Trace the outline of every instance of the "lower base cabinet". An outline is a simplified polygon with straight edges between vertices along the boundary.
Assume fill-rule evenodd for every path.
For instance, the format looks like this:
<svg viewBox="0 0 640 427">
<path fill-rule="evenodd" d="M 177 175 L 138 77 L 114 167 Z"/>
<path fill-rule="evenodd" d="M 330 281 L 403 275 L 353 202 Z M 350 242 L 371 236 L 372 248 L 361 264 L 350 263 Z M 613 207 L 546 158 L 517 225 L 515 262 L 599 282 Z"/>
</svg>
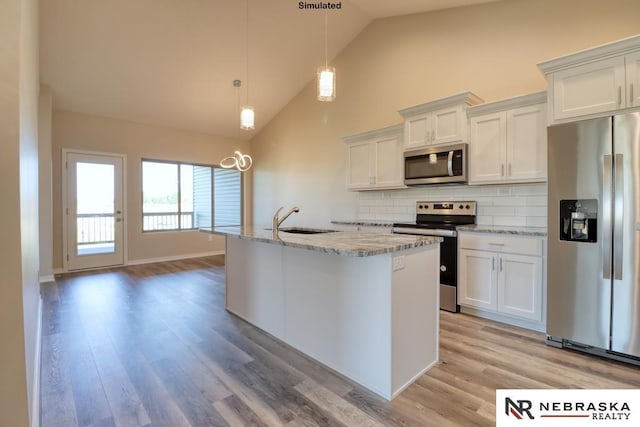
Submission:
<svg viewBox="0 0 640 427">
<path fill-rule="evenodd" d="M 508 237 L 497 234 L 491 235 L 459 233 L 459 272 L 458 299 L 460 305 L 519 319 L 541 323 L 543 322 L 543 242 L 542 238 L 518 237 Z"/>
</svg>

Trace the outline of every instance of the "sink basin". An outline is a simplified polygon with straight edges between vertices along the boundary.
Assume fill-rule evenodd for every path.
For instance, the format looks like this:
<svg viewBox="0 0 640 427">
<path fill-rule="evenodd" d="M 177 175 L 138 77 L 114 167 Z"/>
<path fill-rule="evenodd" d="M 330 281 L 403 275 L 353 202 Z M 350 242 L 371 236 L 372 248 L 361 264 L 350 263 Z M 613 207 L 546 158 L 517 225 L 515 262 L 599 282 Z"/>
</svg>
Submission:
<svg viewBox="0 0 640 427">
<path fill-rule="evenodd" d="M 282 232 L 297 234 L 319 234 L 336 232 L 338 230 L 322 229 L 305 228 L 299 227 L 286 227 L 284 228 L 280 228 L 279 231 Z"/>
</svg>

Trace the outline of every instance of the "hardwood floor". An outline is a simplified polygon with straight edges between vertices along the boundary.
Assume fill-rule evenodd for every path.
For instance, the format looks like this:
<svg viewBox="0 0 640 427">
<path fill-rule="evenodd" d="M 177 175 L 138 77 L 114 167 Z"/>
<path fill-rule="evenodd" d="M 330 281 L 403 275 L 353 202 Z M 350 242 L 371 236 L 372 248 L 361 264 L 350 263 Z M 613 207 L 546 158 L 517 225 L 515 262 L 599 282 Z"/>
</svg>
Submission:
<svg viewBox="0 0 640 427">
<path fill-rule="evenodd" d="M 492 426 L 495 419 L 495 388 L 640 388 L 640 372 L 638 368 L 545 346 L 544 335 L 464 315 L 441 312 L 441 362 L 390 403 L 385 401 L 309 359 L 224 310 L 224 257 L 204 258 L 67 275 L 50 284 L 43 285 L 43 329 L 41 383 L 41 426 L 242 426 Z"/>
</svg>

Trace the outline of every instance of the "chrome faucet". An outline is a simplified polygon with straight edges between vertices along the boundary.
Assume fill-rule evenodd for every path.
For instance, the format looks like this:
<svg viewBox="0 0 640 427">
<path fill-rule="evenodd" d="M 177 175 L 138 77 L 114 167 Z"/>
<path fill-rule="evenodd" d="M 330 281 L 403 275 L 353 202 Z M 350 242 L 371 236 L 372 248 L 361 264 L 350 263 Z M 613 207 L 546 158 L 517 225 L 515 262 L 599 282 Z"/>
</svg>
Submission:
<svg viewBox="0 0 640 427">
<path fill-rule="evenodd" d="M 300 210 L 298 207 L 294 207 L 289 211 L 281 218 L 279 218 L 279 214 L 282 209 L 284 209 L 284 207 L 280 207 L 274 214 L 272 226 L 274 240 L 278 238 L 278 231 L 280 226 L 292 213 L 296 212 L 296 214 Z"/>
</svg>

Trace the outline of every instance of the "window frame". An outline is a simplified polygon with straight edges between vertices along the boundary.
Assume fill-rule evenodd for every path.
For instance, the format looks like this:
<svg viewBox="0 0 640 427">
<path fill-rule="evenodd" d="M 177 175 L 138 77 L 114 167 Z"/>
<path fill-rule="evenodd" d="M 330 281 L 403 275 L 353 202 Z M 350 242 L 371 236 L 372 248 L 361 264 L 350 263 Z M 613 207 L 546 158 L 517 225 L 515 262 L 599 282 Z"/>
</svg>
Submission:
<svg viewBox="0 0 640 427">
<path fill-rule="evenodd" d="M 181 165 L 200 167 L 207 167 L 211 169 L 211 228 L 215 228 L 215 169 L 226 169 L 217 164 L 209 164 L 181 161 L 158 159 L 142 157 L 140 163 L 140 176 L 141 190 L 140 194 L 141 218 L 141 231 L 143 234 L 150 233 L 162 233 L 185 232 L 190 232 L 200 230 L 196 227 L 188 228 L 181 228 L 182 217 L 181 176 Z M 177 179 L 178 191 L 177 199 L 178 203 L 178 228 L 170 229 L 144 230 L 144 179 L 143 166 L 144 162 L 162 163 L 166 164 L 177 165 L 178 175 Z M 244 182 L 244 174 L 240 172 L 240 226 L 244 225 Z"/>
</svg>

